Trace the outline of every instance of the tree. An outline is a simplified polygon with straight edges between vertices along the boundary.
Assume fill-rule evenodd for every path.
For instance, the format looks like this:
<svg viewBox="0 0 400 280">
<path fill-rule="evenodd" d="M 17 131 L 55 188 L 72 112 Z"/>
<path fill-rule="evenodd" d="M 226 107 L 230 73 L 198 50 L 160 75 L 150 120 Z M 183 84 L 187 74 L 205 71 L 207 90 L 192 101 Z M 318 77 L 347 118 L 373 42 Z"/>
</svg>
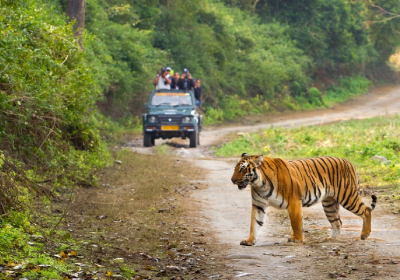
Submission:
<svg viewBox="0 0 400 280">
<path fill-rule="evenodd" d="M 67 0 L 66 3 L 66 14 L 69 18 L 70 20 L 74 20 L 76 21 L 73 28 L 74 29 L 74 33 L 76 37 L 79 37 L 78 42 L 82 49 L 82 34 L 85 27 L 85 12 L 86 0 Z"/>
</svg>

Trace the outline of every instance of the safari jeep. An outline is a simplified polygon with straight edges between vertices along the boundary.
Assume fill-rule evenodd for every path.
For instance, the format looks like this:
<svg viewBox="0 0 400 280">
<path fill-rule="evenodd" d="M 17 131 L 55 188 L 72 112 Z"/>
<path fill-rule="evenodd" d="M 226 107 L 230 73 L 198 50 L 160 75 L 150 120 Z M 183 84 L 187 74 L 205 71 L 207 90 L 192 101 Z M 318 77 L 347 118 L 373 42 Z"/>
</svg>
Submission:
<svg viewBox="0 0 400 280">
<path fill-rule="evenodd" d="M 195 103 L 194 93 L 192 91 L 174 90 L 162 90 L 156 90 L 151 92 L 149 103 L 144 106 L 148 109 L 148 114 L 143 114 L 143 143 L 145 147 L 155 146 L 155 139 L 169 139 L 177 137 L 184 139 L 189 138 L 190 142 L 190 147 L 197 147 L 200 143 L 199 135 L 202 128 L 202 117 L 198 112 Z"/>
</svg>

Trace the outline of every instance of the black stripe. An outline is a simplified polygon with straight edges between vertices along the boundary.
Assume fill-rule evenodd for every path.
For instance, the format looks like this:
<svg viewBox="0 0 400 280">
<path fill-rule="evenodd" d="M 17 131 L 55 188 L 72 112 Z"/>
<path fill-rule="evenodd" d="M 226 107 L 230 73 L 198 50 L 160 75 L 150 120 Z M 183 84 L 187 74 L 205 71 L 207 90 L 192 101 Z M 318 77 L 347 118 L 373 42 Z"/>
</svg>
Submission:
<svg viewBox="0 0 400 280">
<path fill-rule="evenodd" d="M 329 205 L 324 205 L 322 201 L 323 207 L 329 208 L 335 205 L 336 204 L 338 203 L 335 201 L 331 204 Z"/>
<path fill-rule="evenodd" d="M 322 185 L 324 186 L 323 180 L 323 176 L 321 174 L 318 170 L 317 163 L 316 165 L 317 160 L 313 159 L 309 159 L 313 162 L 315 171 L 316 172 Z"/>
<path fill-rule="evenodd" d="M 327 213 L 337 213 L 338 211 L 337 210 L 329 211 L 324 209 L 324 212 Z"/>
<path fill-rule="evenodd" d="M 265 210 L 261 207 L 256 205 L 252 205 L 252 206 L 257 208 L 257 209 L 265 214 Z"/>
<path fill-rule="evenodd" d="M 275 187 L 274 186 L 271 179 L 268 177 L 265 171 L 265 169 L 261 168 L 261 170 L 263 174 L 266 181 L 268 181 L 268 182 L 270 189 L 269 193 L 265 196 L 260 196 L 264 198 L 269 198 L 272 194 Z M 269 165 L 267 166 L 271 168 L 268 163 L 265 164 Z"/>
<path fill-rule="evenodd" d="M 359 205 L 358 209 L 356 211 L 352 212 L 357 215 L 362 215 L 358 213 L 363 205 L 365 205 L 362 201 Z"/>
<path fill-rule="evenodd" d="M 253 194 L 252 195 L 252 199 L 257 202 L 261 204 L 262 204 L 266 205 L 267 204 L 255 198 Z M 263 197 L 259 195 L 261 194 L 259 194 L 254 190 L 253 190 L 255 194 L 256 194 L 261 198 Z"/>
</svg>

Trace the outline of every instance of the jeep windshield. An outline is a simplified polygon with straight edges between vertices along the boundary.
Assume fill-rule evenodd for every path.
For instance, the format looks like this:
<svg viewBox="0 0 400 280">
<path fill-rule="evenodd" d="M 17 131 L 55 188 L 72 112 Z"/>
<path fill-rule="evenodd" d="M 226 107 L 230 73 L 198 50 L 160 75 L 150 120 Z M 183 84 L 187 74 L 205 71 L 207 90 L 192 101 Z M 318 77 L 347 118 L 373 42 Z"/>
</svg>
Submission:
<svg viewBox="0 0 400 280">
<path fill-rule="evenodd" d="M 189 106 L 193 105 L 192 100 L 190 93 L 180 92 L 156 92 L 153 96 L 151 100 L 150 105 L 155 106 L 175 106 L 173 107 L 180 106 Z"/>
</svg>

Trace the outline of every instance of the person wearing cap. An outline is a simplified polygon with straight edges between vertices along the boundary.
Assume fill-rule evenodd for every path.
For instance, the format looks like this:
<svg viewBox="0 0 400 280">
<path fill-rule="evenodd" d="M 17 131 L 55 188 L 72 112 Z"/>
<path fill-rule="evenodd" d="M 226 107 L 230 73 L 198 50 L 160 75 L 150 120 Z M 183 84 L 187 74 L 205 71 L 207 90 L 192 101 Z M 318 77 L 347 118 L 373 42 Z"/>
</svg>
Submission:
<svg viewBox="0 0 400 280">
<path fill-rule="evenodd" d="M 170 80 L 171 78 L 171 67 L 166 67 L 167 75 Z"/>
<path fill-rule="evenodd" d="M 153 82 L 154 85 L 156 90 L 161 89 L 170 89 L 171 79 L 171 78 L 168 74 L 168 73 L 167 69 L 163 67 L 158 73 Z"/>
<path fill-rule="evenodd" d="M 194 82 L 190 73 L 188 69 L 184 68 L 183 71 L 182 75 L 178 81 L 178 86 L 180 90 L 193 90 L 194 86 Z"/>
</svg>

